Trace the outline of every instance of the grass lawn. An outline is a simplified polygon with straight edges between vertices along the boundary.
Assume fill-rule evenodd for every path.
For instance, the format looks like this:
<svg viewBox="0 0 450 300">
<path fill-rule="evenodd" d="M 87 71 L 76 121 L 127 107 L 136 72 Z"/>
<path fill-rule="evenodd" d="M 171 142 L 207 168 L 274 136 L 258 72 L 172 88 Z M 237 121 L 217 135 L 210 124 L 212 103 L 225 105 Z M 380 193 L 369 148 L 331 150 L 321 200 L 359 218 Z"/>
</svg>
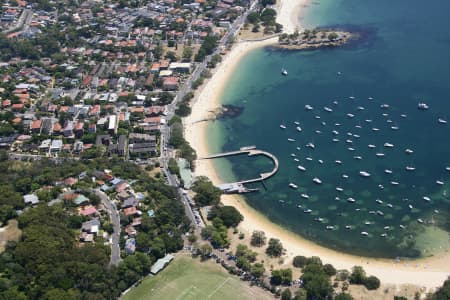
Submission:
<svg viewBox="0 0 450 300">
<path fill-rule="evenodd" d="M 134 288 L 121 298 L 124 300 L 139 300 L 156 299 L 160 300 L 165 299 L 171 300 L 190 299 L 218 299 L 222 300 L 247 299 L 273 299 L 270 294 L 257 287 L 250 287 L 248 283 L 240 281 L 238 277 L 229 275 L 221 266 L 213 261 L 202 262 L 198 259 L 194 259 L 185 254 L 180 254 L 162 271 L 158 275 L 146 278 L 140 285 Z"/>
<path fill-rule="evenodd" d="M 13 219 L 14 220 L 9 220 L 8 225 L 4 227 L 0 228 L 0 253 L 4 251 L 7 241 L 17 241 L 19 240 L 21 235 L 21 231 L 18 227 L 18 223 L 17 220 Z"/>
</svg>

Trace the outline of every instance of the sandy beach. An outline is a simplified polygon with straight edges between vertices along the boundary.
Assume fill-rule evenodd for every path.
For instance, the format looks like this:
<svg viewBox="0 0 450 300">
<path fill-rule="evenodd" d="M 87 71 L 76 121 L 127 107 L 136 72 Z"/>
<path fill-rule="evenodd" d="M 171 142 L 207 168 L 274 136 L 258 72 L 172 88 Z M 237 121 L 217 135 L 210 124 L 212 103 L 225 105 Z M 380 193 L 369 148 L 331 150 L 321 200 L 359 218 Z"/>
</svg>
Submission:
<svg viewBox="0 0 450 300">
<path fill-rule="evenodd" d="M 367 273 L 379 277 L 382 283 L 397 284 L 413 284 L 427 289 L 431 289 L 441 285 L 450 274 L 450 254 L 446 252 L 440 255 L 413 261 L 403 261 L 397 262 L 393 260 L 368 258 L 345 254 L 318 245 L 282 228 L 271 222 L 264 216 L 247 205 L 242 197 L 235 195 L 223 195 L 222 202 L 226 205 L 234 205 L 244 217 L 244 221 L 239 226 L 241 231 L 245 232 L 247 237 L 254 229 L 263 230 L 268 238 L 273 237 L 279 238 L 287 250 L 286 254 L 290 258 L 297 255 L 318 256 L 326 263 L 330 263 L 339 269 L 350 269 L 357 264 L 363 266 Z M 193 103 L 192 114 L 184 120 L 185 128 L 185 136 L 200 157 L 210 154 L 208 150 L 208 143 L 206 139 L 206 122 L 199 122 L 209 117 L 212 111 L 220 106 L 220 95 L 224 88 L 227 81 L 242 58 L 253 49 L 276 43 L 277 37 L 268 40 L 255 42 L 237 42 L 233 48 L 226 56 L 223 61 L 217 68 L 212 78 L 202 87 Z M 308 1 L 298 0 L 283 0 L 279 6 L 279 15 L 276 20 L 283 25 L 286 32 L 293 32 L 298 26 L 297 21 L 301 7 Z M 210 160 L 198 160 L 196 164 L 196 176 L 203 175 L 209 177 L 215 184 L 222 183 L 215 170 Z"/>
</svg>

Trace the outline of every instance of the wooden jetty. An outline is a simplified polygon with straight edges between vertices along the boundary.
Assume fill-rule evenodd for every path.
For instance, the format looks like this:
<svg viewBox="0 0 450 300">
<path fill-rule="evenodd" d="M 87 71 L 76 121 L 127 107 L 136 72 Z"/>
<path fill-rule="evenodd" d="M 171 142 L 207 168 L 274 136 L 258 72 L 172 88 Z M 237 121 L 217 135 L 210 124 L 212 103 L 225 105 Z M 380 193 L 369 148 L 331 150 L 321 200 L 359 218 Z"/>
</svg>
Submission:
<svg viewBox="0 0 450 300">
<path fill-rule="evenodd" d="M 244 186 L 244 184 L 254 183 L 258 182 L 262 182 L 276 174 L 279 168 L 279 162 L 277 158 L 272 154 L 268 152 L 258 149 L 254 146 L 246 146 L 248 147 L 243 147 L 236 151 L 225 152 L 211 155 L 199 159 L 211 159 L 237 155 L 248 154 L 248 156 L 254 156 L 261 155 L 265 156 L 269 158 L 274 162 L 274 168 L 269 172 L 261 173 L 259 177 L 256 178 L 229 183 L 225 183 L 218 186 L 224 193 L 246 193 L 256 191 L 259 189 L 250 189 Z"/>
</svg>

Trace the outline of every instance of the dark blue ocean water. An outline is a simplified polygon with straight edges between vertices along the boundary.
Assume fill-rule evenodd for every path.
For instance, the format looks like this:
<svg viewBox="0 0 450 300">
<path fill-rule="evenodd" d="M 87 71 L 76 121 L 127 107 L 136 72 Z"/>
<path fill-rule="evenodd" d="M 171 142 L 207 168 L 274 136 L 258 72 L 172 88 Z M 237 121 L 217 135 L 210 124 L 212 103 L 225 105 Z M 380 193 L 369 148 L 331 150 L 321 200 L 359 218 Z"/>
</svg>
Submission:
<svg viewBox="0 0 450 300">
<path fill-rule="evenodd" d="M 280 159 L 280 171 L 265 183 L 267 190 L 260 185 L 261 191 L 247 196 L 247 202 L 270 219 L 304 237 L 331 248 L 357 254 L 380 257 L 412 257 L 425 256 L 448 247 L 450 179 L 450 172 L 445 169 L 450 163 L 450 2 L 442 0 L 431 1 L 407 0 L 391 1 L 328 0 L 312 2 L 301 18 L 302 25 L 311 28 L 317 26 L 349 28 L 361 33 L 361 39 L 341 48 L 298 52 L 281 51 L 268 48 L 254 51 L 245 57 L 229 82 L 223 96 L 223 103 L 244 106 L 244 112 L 238 118 L 216 122 L 209 127 L 211 136 L 219 137 L 211 148 L 215 150 L 235 150 L 242 146 L 253 145 L 275 154 Z M 233 175 L 225 170 L 219 170 L 223 179 L 249 178 L 272 167 L 269 160 L 238 157 L 229 159 Z M 431 107 L 426 111 L 417 110 L 417 105 L 421 100 Z M 281 76 L 280 71 L 283 66 L 289 73 L 288 77 Z M 372 174 L 367 178 L 360 177 L 360 170 Z M 315 109 L 309 112 L 303 108 L 308 103 Z M 449 124 L 438 124 L 438 118 L 448 120 Z M 316 184 L 311 180 L 317 176 L 323 184 Z M 297 169 L 298 164 L 308 169 L 304 172 Z M 305 146 L 310 142 L 315 145 L 314 150 Z M 297 131 L 295 122 L 299 122 L 302 132 Z M 295 183 L 299 189 L 290 188 L 289 183 Z M 323 111 L 324 106 L 331 108 L 332 112 Z M 385 143 L 394 144 L 392 148 L 384 147 Z M 384 153 L 384 158 L 377 157 L 375 153 Z M 388 104 L 390 108 L 382 109 L 381 104 Z M 384 169 L 392 170 L 392 174 L 385 174 Z M 405 153 L 406 149 L 414 150 L 412 154 Z M 309 199 L 302 198 L 300 194 L 307 194 Z M 342 161 L 341 165 L 335 164 L 336 159 Z M 347 198 L 353 198 L 356 202 L 350 203 Z M 280 124 L 286 125 L 286 130 L 281 129 Z M 407 172 L 407 166 L 416 168 Z M 368 148 L 371 143 L 377 148 Z M 309 208 L 313 213 L 304 213 Z"/>
</svg>

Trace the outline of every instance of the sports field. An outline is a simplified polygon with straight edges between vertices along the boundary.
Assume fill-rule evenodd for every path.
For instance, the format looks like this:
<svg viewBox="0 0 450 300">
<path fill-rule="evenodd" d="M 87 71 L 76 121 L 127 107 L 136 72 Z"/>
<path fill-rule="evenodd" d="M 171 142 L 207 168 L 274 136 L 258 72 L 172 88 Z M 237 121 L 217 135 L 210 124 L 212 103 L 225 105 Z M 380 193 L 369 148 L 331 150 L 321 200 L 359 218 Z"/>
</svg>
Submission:
<svg viewBox="0 0 450 300">
<path fill-rule="evenodd" d="M 250 287 L 248 283 L 240 281 L 238 277 L 229 275 L 221 266 L 213 261 L 200 262 L 200 259 L 193 259 L 187 255 L 179 255 L 161 272 L 155 276 L 146 278 L 140 285 L 132 289 L 121 298 L 124 300 L 147 300 L 156 299 L 161 300 L 166 299 L 170 300 L 193 299 L 218 299 L 222 300 L 249 299 L 273 299 L 270 294 L 257 287 Z"/>
</svg>

